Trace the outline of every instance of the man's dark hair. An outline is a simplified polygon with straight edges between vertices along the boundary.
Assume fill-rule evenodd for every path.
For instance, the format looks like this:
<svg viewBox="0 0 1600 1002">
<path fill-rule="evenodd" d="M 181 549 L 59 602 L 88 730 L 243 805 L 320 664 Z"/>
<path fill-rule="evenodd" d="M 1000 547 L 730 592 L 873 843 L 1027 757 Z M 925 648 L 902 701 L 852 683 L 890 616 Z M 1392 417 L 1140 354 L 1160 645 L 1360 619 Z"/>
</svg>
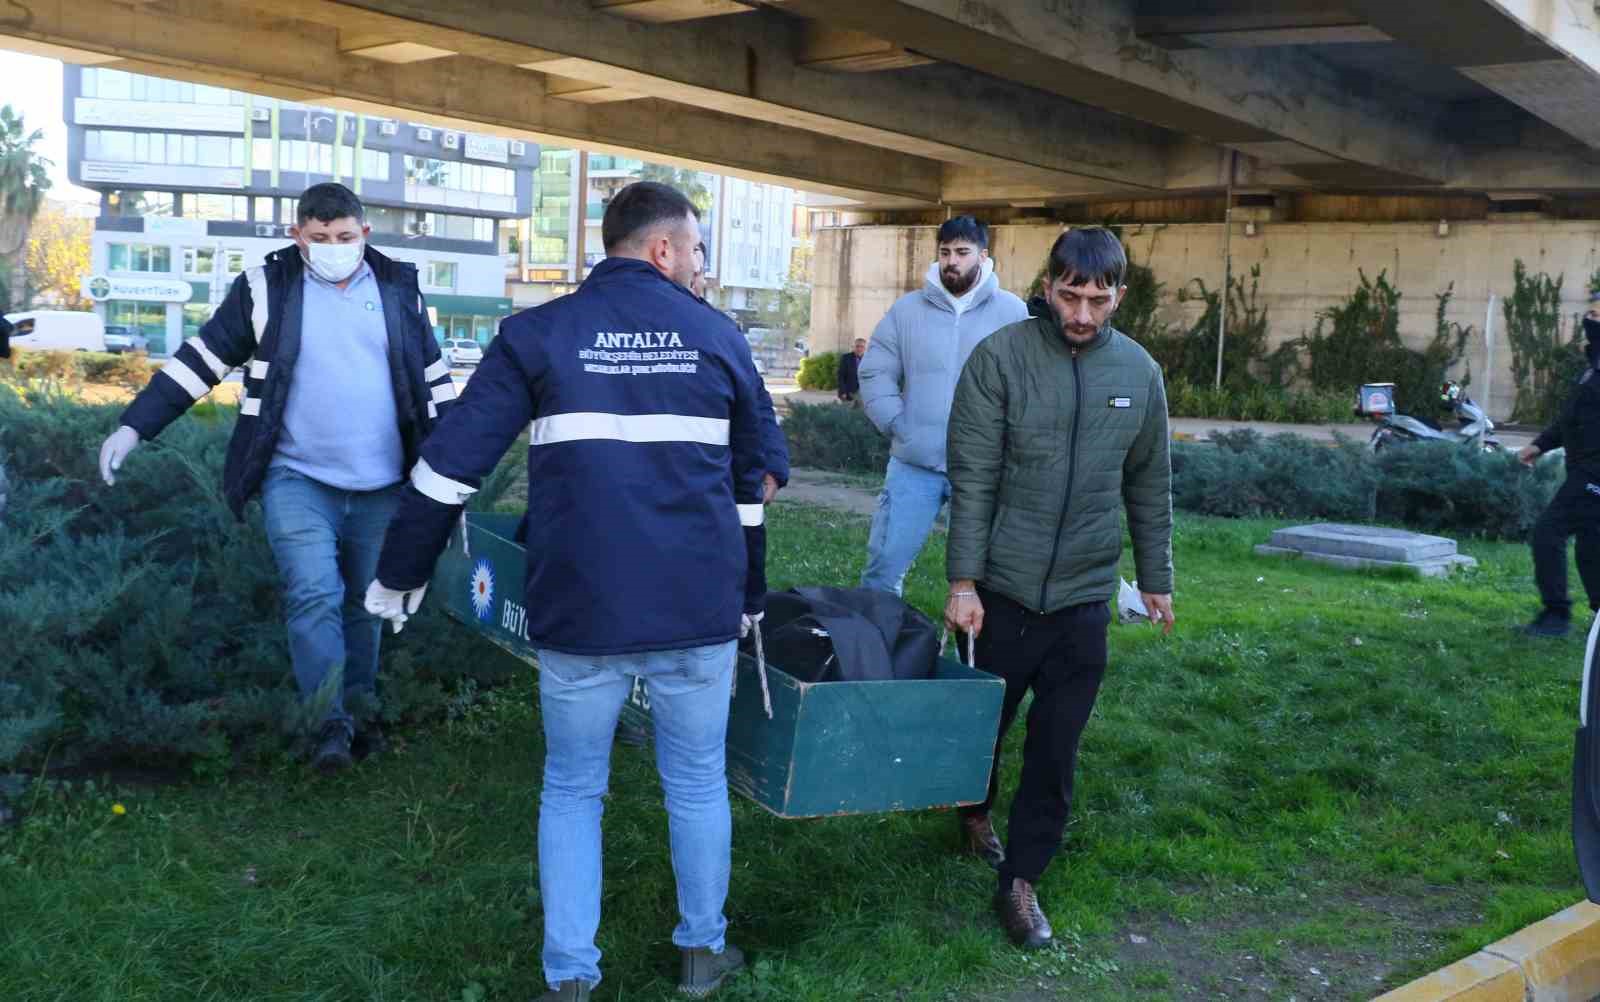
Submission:
<svg viewBox="0 0 1600 1002">
<path fill-rule="evenodd" d="M 663 222 L 680 220 L 687 214 L 699 219 L 699 212 L 684 194 L 671 186 L 656 182 L 640 181 L 629 185 L 617 193 L 606 207 L 602 222 L 602 240 L 605 251 L 609 253 L 650 228 Z"/>
<path fill-rule="evenodd" d="M 1091 282 L 1100 287 L 1114 289 L 1121 286 L 1127 269 L 1127 257 L 1119 238 L 1111 231 L 1102 227 L 1073 228 L 1063 233 L 1052 245 L 1045 270 L 1049 281 L 1054 282 L 1065 277 L 1068 285 L 1081 285 Z"/>
<path fill-rule="evenodd" d="M 949 219 L 940 226 L 937 236 L 937 244 L 942 244 L 958 241 L 970 242 L 980 249 L 987 249 L 989 245 L 988 227 L 981 221 L 970 215 L 964 215 Z"/>
<path fill-rule="evenodd" d="M 359 198 L 348 188 L 336 182 L 326 182 L 311 186 L 303 192 L 298 202 L 297 221 L 302 226 L 311 218 L 326 223 L 349 217 L 365 223 L 365 210 Z"/>
</svg>

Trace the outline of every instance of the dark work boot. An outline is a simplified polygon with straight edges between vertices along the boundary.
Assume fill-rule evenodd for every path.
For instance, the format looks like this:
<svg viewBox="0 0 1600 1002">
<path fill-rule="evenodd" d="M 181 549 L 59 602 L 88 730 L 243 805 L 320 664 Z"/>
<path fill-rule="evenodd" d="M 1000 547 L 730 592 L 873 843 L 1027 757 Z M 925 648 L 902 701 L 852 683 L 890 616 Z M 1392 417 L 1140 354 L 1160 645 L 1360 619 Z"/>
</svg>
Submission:
<svg viewBox="0 0 1600 1002">
<path fill-rule="evenodd" d="M 741 949 L 731 944 L 726 944 L 722 953 L 716 953 L 708 948 L 682 949 L 682 962 L 679 992 L 694 998 L 704 998 L 713 993 L 729 975 L 736 973 L 745 966 L 745 959 Z"/>
<path fill-rule="evenodd" d="M 994 830 L 989 815 L 957 815 L 960 853 L 976 856 L 995 868 L 1005 861 L 1004 848 Z"/>
<path fill-rule="evenodd" d="M 1532 637 L 1558 638 L 1567 636 L 1570 631 L 1570 617 L 1546 608 L 1540 612 L 1538 617 L 1523 628 L 1523 634 Z"/>
<path fill-rule="evenodd" d="M 312 766 L 327 775 L 349 768 L 352 764 L 350 733 L 343 724 L 336 721 L 331 721 L 324 724 L 319 733 L 312 759 Z"/>
<path fill-rule="evenodd" d="M 1009 890 L 997 890 L 993 905 L 1007 934 L 1015 945 L 1027 950 L 1039 949 L 1050 945 L 1053 939 L 1053 931 L 1039 904 L 1033 885 L 1020 878 L 1013 878 Z"/>
<path fill-rule="evenodd" d="M 562 981 L 558 986 L 549 989 L 536 1000 L 536 1002 L 589 1002 L 591 992 L 591 988 L 587 983 L 577 979 Z"/>
</svg>

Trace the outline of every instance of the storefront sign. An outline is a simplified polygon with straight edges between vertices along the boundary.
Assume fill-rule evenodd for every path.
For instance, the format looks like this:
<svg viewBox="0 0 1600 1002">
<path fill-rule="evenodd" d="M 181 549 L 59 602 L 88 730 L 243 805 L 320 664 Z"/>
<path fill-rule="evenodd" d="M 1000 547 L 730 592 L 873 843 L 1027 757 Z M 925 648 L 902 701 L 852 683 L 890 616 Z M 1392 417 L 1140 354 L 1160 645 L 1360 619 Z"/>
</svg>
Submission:
<svg viewBox="0 0 1600 1002">
<path fill-rule="evenodd" d="M 111 277 L 98 275 L 82 277 L 82 291 L 95 301 L 120 300 L 185 303 L 190 301 L 194 291 L 190 283 L 181 280 L 161 278 L 133 278 Z"/>
<path fill-rule="evenodd" d="M 508 141 L 499 137 L 476 135 L 469 133 L 465 135 L 464 156 L 469 159 L 505 164 L 509 162 Z"/>
</svg>

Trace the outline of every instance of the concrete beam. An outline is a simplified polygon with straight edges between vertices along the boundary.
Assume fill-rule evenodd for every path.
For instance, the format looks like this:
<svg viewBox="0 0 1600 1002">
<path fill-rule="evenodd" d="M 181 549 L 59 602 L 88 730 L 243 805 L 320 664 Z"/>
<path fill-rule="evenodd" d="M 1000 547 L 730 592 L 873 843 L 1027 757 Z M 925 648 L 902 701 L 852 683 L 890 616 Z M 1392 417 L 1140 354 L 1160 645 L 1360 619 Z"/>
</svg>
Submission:
<svg viewBox="0 0 1600 1002">
<path fill-rule="evenodd" d="M 553 72 L 545 71 L 546 95 L 564 100 L 588 104 L 596 104 L 641 99 L 644 95 L 582 80 L 561 76 Z"/>
<path fill-rule="evenodd" d="M 593 7 L 598 11 L 648 23 L 668 23 L 748 12 L 753 6 L 733 0 L 592 0 Z"/>
<path fill-rule="evenodd" d="M 183 78 L 201 78 L 239 89 L 389 117 L 412 117 L 452 128 L 500 134 L 549 144 L 574 145 L 827 192 L 860 201 L 908 206 L 938 202 L 941 181 L 939 164 L 812 132 L 649 99 L 591 106 L 548 96 L 542 75 L 464 54 L 404 65 L 379 62 L 340 52 L 338 28 L 281 18 L 277 12 L 218 0 L 182 0 L 134 9 L 114 0 L 46 0 L 35 5 L 30 23 L 4 29 L 27 42 L 60 45 L 133 61 L 130 68 Z"/>
<path fill-rule="evenodd" d="M 1221 144 L 1286 142 L 1415 184 L 1438 183 L 1448 176 L 1458 150 L 1439 131 L 1443 108 L 1402 93 L 1387 92 L 1380 96 L 1353 95 L 1333 68 L 1282 48 L 1171 51 L 1138 39 L 1131 7 L 1125 0 L 1074 0 L 1069 15 L 1060 0 L 1016 0 L 1003 4 L 970 0 L 780 0 L 784 9 L 891 40 L 921 53 L 1076 100 L 1091 101 L 1099 108 Z"/>
<path fill-rule="evenodd" d="M 845 72 L 877 72 L 930 64 L 933 60 L 892 43 L 863 33 L 834 28 L 814 21 L 806 21 L 803 27 L 803 34 L 797 64 L 807 68 Z"/>
<path fill-rule="evenodd" d="M 1170 138 L 1164 131 L 1077 103 L 1050 100 L 1025 87 L 943 66 L 927 66 L 875 78 L 869 90 L 847 75 L 816 72 L 796 64 L 802 27 L 792 18 L 771 10 L 675 25 L 646 25 L 617 21 L 598 31 L 588 0 L 488 0 L 442 3 L 432 0 L 353 0 L 322 5 L 333 14 L 351 8 L 414 20 L 413 36 L 425 41 L 429 25 L 460 33 L 484 33 L 503 41 L 542 48 L 569 58 L 561 75 L 751 119 L 805 129 L 922 158 L 998 170 L 1053 171 L 1063 191 L 1106 180 L 1156 191 L 1163 186 L 1160 157 Z"/>
<path fill-rule="evenodd" d="M 1600 10 L 1588 0 L 1414 0 L 1400 5 L 1389 0 L 1350 0 L 1348 4 L 1381 30 L 1447 65 L 1591 147 L 1600 148 L 1600 36 Z"/>
<path fill-rule="evenodd" d="M 1391 39 L 1368 24 L 1363 17 L 1333 4 L 1310 0 L 1280 0 L 1265 6 L 1258 0 L 1208 0 L 1198 3 L 1191 0 L 1139 0 L 1134 28 L 1140 38 L 1167 49 L 1218 48 L 1384 41 Z"/>
</svg>

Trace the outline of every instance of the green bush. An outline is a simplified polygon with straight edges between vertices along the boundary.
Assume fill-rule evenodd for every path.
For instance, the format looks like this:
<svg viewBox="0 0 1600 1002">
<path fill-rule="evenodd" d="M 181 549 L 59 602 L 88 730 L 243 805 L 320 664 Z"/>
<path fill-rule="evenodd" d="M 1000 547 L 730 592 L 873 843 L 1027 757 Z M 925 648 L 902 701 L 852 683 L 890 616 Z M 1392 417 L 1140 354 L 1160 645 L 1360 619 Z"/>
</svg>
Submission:
<svg viewBox="0 0 1600 1002">
<path fill-rule="evenodd" d="M 1509 453 L 1482 453 L 1453 443 L 1433 442 L 1409 443 L 1372 454 L 1360 443 L 1340 439 L 1333 447 L 1290 434 L 1263 437 L 1250 429 L 1213 436 L 1213 444 L 1173 443 L 1174 507 L 1194 513 L 1235 517 L 1275 517 L 1301 519 L 1375 520 L 1402 524 L 1419 531 L 1494 539 L 1523 539 L 1561 482 L 1560 464 L 1544 463 L 1529 472 Z"/>
<path fill-rule="evenodd" d="M 1563 276 L 1552 278 L 1546 273 L 1529 274 L 1519 258 L 1514 264 L 1514 293 L 1503 302 L 1507 337 L 1511 345 L 1513 378 L 1516 389 L 1512 420 L 1539 425 L 1547 424 L 1559 414 L 1572 382 L 1584 369 L 1584 358 L 1577 349 L 1581 334 L 1577 323 L 1570 339 L 1563 340 L 1560 302 Z"/>
<path fill-rule="evenodd" d="M 51 380 L 67 384 L 91 383 L 121 386 L 134 390 L 143 389 L 157 367 L 145 355 L 75 351 L 51 351 L 18 349 L 13 352 L 11 371 L 17 376 L 27 379 Z"/>
<path fill-rule="evenodd" d="M 1397 405 L 1406 413 L 1419 414 L 1436 411 L 1439 388 L 1450 370 L 1462 360 L 1472 328 L 1448 322 L 1445 317 L 1454 287 L 1436 296 L 1436 332 L 1426 347 L 1418 351 L 1404 346 L 1399 330 L 1401 292 L 1389 282 L 1384 271 L 1374 281 L 1358 270 L 1359 285 L 1348 300 L 1319 314 L 1313 332 L 1283 350 L 1285 355 L 1302 348 L 1306 360 L 1303 372 L 1312 387 L 1323 392 L 1353 394 L 1362 383 L 1394 382 Z M 1470 383 L 1470 376 L 1460 381 Z"/>
<path fill-rule="evenodd" d="M 840 357 L 838 353 L 830 352 L 810 355 L 802 359 L 796 378 L 799 386 L 806 390 L 836 390 L 838 386 L 838 367 Z"/>
<path fill-rule="evenodd" d="M 796 466 L 847 472 L 881 473 L 888 463 L 890 442 L 871 423 L 860 408 L 836 404 L 798 404 L 792 404 L 783 425 L 792 464 Z"/>
<path fill-rule="evenodd" d="M 225 768 L 233 754 L 275 755 L 303 724 L 289 666 L 276 572 L 255 505 L 237 523 L 221 498 L 221 467 L 236 411 L 223 407 L 210 418 L 185 417 L 131 456 L 113 489 L 99 484 L 95 468 L 99 441 L 115 425 L 118 407 L 84 405 L 47 386 L 24 388 L 0 381 L 0 457 L 11 477 L 11 498 L 0 524 L 0 622 L 6 625 L 0 650 L 0 768 L 120 761 Z M 430 604 L 398 638 L 385 634 L 381 717 L 391 722 L 440 714 L 455 695 L 502 676 L 517 663 L 499 657 L 459 656 L 471 639 Z"/>
<path fill-rule="evenodd" d="M 1219 390 L 1208 384 L 1197 386 L 1183 380 L 1174 380 L 1167 384 L 1168 409 L 1171 417 L 1314 424 L 1347 423 L 1352 419 L 1353 393 L 1289 392 L 1261 382 L 1244 389 L 1226 386 Z"/>
</svg>

